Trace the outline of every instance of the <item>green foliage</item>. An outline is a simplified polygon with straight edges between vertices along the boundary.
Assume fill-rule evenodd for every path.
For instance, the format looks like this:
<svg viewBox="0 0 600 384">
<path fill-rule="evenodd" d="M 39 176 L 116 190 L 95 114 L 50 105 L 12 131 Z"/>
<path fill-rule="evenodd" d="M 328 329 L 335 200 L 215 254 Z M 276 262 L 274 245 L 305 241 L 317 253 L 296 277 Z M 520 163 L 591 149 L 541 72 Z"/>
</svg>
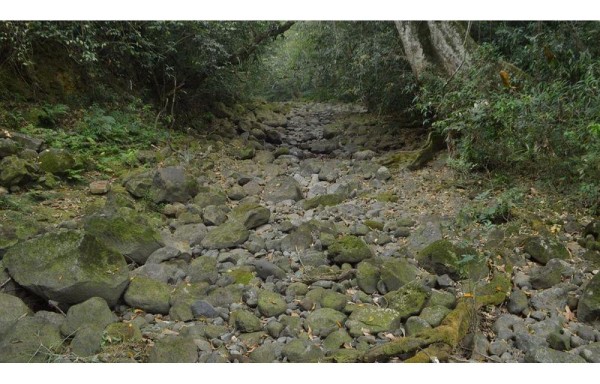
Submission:
<svg viewBox="0 0 600 384">
<path fill-rule="evenodd" d="M 470 68 L 461 71 L 448 83 L 440 79 L 427 79 L 422 86 L 416 105 L 423 112 L 435 110 L 437 119 L 432 126 L 447 136 L 454 158 L 450 164 L 463 173 L 480 170 L 522 175 L 547 180 L 561 191 L 580 192 L 584 204 L 591 206 L 597 203 L 600 174 L 600 140 L 598 118 L 600 107 L 600 51 L 595 44 L 588 44 L 592 36 L 600 37 L 598 23 L 486 23 L 492 32 L 475 54 Z M 507 88 L 501 81 L 499 74 L 501 68 L 508 68 L 511 78 L 511 87 Z M 499 63 L 511 62 L 525 72 L 519 72 Z"/>
<path fill-rule="evenodd" d="M 296 97 L 320 100 L 334 100 L 364 102 L 372 111 L 383 112 L 397 111 L 409 107 L 414 95 L 416 85 L 407 63 L 402 59 L 402 49 L 394 24 L 390 22 L 307 22 L 297 23 L 279 42 L 268 49 L 259 65 L 251 69 L 251 76 L 260 80 L 248 83 L 254 88 L 247 91 L 271 100 L 287 100 Z M 256 83 L 262 86 L 256 88 Z"/>
</svg>

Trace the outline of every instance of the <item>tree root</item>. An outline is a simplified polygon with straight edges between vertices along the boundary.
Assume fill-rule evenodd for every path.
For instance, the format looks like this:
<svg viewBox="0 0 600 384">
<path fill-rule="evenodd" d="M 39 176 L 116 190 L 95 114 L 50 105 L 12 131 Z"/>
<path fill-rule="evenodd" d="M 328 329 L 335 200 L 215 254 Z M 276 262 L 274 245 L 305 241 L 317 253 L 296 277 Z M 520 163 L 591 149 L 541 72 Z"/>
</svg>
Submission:
<svg viewBox="0 0 600 384">
<path fill-rule="evenodd" d="M 405 362 L 422 362 L 447 361 L 451 353 L 459 344 L 475 324 L 477 310 L 483 306 L 490 305 L 499 305 L 506 299 L 510 291 L 510 275 L 497 275 L 487 284 L 481 287 L 474 292 L 459 299 L 456 308 L 449 313 L 438 327 L 426 330 L 417 335 L 394 340 L 372 348 L 363 355 L 363 362 L 386 361 L 393 357 L 402 357 L 415 354 Z"/>
</svg>

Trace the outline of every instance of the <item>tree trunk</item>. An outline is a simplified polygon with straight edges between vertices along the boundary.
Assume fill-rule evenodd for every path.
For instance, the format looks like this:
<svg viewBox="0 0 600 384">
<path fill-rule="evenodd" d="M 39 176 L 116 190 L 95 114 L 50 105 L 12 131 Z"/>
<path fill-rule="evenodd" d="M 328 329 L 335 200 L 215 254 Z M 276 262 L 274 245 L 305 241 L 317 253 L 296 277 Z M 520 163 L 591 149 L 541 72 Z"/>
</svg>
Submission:
<svg viewBox="0 0 600 384">
<path fill-rule="evenodd" d="M 410 65 L 417 82 L 422 84 L 425 77 L 429 75 L 445 79 L 449 82 L 459 70 L 468 68 L 472 59 L 472 52 L 478 46 L 469 35 L 469 27 L 458 21 L 394 21 L 404 49 L 406 58 Z M 424 146 L 419 152 L 415 160 L 408 166 L 408 170 L 416 170 L 422 168 L 434 157 L 435 153 L 446 147 L 444 138 L 439 132 L 431 131 Z"/>
<path fill-rule="evenodd" d="M 406 57 L 410 64 L 417 81 L 421 81 L 425 73 L 429 72 L 434 75 L 449 79 L 463 66 L 469 67 L 472 56 L 472 51 L 478 46 L 468 34 L 468 27 L 461 22 L 455 21 L 394 21 L 403 45 Z"/>
</svg>

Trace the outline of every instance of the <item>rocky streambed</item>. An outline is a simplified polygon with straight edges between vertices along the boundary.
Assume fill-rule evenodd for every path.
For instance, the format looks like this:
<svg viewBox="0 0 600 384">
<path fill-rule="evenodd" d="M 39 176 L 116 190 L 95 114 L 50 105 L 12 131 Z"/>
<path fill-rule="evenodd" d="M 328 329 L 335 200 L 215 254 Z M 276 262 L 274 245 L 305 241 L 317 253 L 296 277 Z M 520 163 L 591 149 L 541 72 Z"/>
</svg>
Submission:
<svg viewBox="0 0 600 384">
<path fill-rule="evenodd" d="M 254 112 L 247 117 L 223 119 L 222 133 L 236 132 L 222 147 L 174 153 L 167 163 L 149 166 L 95 192 L 103 197 L 89 213 L 16 239 L 5 226 L 0 244 L 0 362 L 368 362 L 372 361 L 600 362 L 600 332 L 599 221 L 562 215 L 552 223 L 506 222 L 496 225 L 461 224 L 459 218 L 474 200 L 468 189 L 455 186 L 453 172 L 440 161 L 413 173 L 395 165 L 414 156 L 413 134 L 401 135 L 397 126 L 381 126 L 360 118 L 364 111 L 352 105 L 299 104 L 287 111 Z M 24 163 L 16 150 L 5 156 L 1 163 Z"/>
</svg>

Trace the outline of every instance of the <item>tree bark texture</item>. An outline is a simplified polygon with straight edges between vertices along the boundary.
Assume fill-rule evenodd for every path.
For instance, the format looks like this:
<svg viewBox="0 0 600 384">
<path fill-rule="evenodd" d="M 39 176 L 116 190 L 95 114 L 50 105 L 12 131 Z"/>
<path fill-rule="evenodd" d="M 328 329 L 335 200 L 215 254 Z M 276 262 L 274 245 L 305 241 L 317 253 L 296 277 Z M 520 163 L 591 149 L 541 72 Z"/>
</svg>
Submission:
<svg viewBox="0 0 600 384">
<path fill-rule="evenodd" d="M 461 66 L 468 66 L 471 60 L 471 52 L 477 45 L 468 34 L 467 28 L 462 22 L 454 21 L 394 21 L 405 51 L 405 54 L 415 76 L 419 82 L 427 71 L 446 79 L 451 78 Z"/>
</svg>

